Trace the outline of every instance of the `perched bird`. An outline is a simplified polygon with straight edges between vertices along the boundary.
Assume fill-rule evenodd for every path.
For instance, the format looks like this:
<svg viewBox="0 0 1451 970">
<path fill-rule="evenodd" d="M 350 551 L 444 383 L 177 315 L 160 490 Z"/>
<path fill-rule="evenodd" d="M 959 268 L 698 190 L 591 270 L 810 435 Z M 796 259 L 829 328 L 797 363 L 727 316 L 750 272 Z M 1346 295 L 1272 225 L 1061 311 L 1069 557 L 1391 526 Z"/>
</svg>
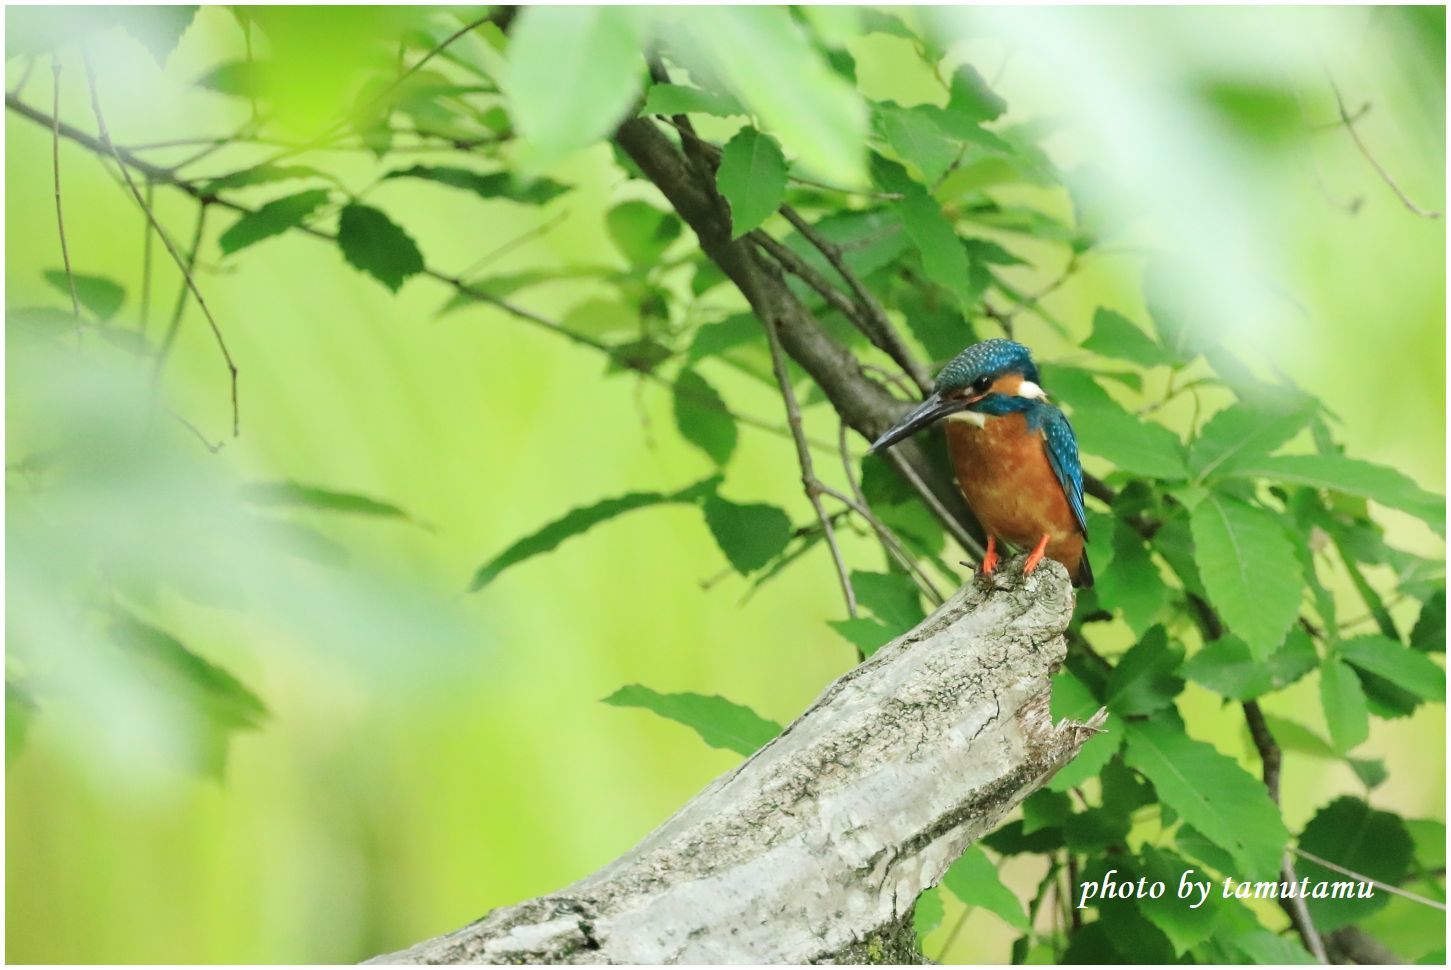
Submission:
<svg viewBox="0 0 1451 970">
<path fill-rule="evenodd" d="M 996 538 L 1030 550 L 1024 573 L 1032 573 L 1044 556 L 1064 564 L 1076 586 L 1091 587 L 1094 578 L 1084 549 L 1087 532 L 1081 469 L 1075 435 L 1065 415 L 1047 400 L 1028 348 L 1008 339 L 991 339 L 968 347 L 942 369 L 931 395 L 871 444 L 871 453 L 890 446 L 945 417 L 949 451 L 961 492 L 988 534 L 987 550 L 980 569 L 990 575 L 998 563 Z"/>
</svg>

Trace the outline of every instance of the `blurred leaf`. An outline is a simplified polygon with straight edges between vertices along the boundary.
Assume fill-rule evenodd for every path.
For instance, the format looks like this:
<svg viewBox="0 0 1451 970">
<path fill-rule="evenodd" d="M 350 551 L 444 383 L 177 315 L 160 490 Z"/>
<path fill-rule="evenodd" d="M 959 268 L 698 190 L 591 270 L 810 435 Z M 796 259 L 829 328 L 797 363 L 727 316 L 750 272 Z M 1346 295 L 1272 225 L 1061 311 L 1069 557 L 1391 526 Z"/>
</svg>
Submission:
<svg viewBox="0 0 1451 970">
<path fill-rule="evenodd" d="M 504 85 L 517 131 L 536 149 L 539 164 L 548 164 L 607 136 L 627 114 L 640 89 L 644 66 L 640 28 L 641 12 L 627 7 L 526 7 L 509 31 L 508 75 Z"/>
<path fill-rule="evenodd" d="M 792 531 L 790 520 L 786 513 L 778 507 L 756 503 L 738 504 L 711 493 L 705 500 L 704 507 L 706 522 L 718 545 L 734 569 L 744 576 L 764 566 L 786 546 Z"/>
<path fill-rule="evenodd" d="M 1293 549 L 1274 514 L 1219 492 L 1211 492 L 1190 513 L 1197 565 L 1210 599 L 1231 633 L 1243 640 L 1256 658 L 1266 659 L 1279 647 L 1297 617 L 1304 581 Z"/>
<path fill-rule="evenodd" d="M 1148 544 L 1120 518 L 1112 525 L 1112 569 L 1098 568 L 1095 585 L 1101 604 L 1108 609 L 1121 611 L 1124 619 L 1137 636 L 1143 636 L 1168 602 L 1170 594 L 1153 559 Z"/>
<path fill-rule="evenodd" d="M 686 353 L 686 361 L 692 364 L 700 360 L 716 356 L 732 348 L 748 343 L 762 335 L 761 325 L 752 313 L 739 313 L 716 322 L 705 324 L 698 328 Z"/>
<path fill-rule="evenodd" d="M 1238 466 L 1263 458 L 1290 440 L 1308 424 L 1314 413 L 1309 408 L 1276 413 L 1265 408 L 1234 406 L 1218 412 L 1202 428 L 1190 445 L 1189 452 L 1190 470 L 1196 480 L 1202 481 L 1213 476 L 1223 477 L 1232 474 Z"/>
<path fill-rule="evenodd" d="M 924 939 L 941 924 L 944 914 L 944 907 L 937 887 L 930 887 L 918 895 L 913 912 L 913 925 L 920 949 Z"/>
<path fill-rule="evenodd" d="M 1297 722 L 1266 713 L 1265 720 L 1280 747 L 1286 751 L 1292 751 L 1323 759 L 1337 759 L 1339 756 L 1328 742 L 1312 731 Z"/>
<path fill-rule="evenodd" d="M 942 879 L 942 885 L 966 906 L 984 908 L 998 916 L 1011 926 L 1025 933 L 1029 928 L 1029 921 L 1022 902 L 1003 882 L 997 868 L 978 845 L 969 845 L 961 857 L 948 868 Z"/>
<path fill-rule="evenodd" d="M 1123 717 L 1151 714 L 1170 705 L 1184 687 L 1184 680 L 1177 674 L 1183 659 L 1183 648 L 1176 643 L 1170 643 L 1163 626 L 1155 626 L 1119 660 L 1109 675 L 1105 703 L 1112 712 Z"/>
<path fill-rule="evenodd" d="M 1309 965 L 1318 963 L 1300 944 L 1290 938 L 1265 929 L 1252 930 L 1240 930 L 1234 933 L 1217 933 L 1207 942 L 1213 946 L 1205 952 L 1204 962 L 1225 964 L 1286 965 Z"/>
<path fill-rule="evenodd" d="M 1401 643 L 1379 635 L 1370 635 L 1339 642 L 1334 651 L 1355 667 L 1387 679 L 1395 685 L 1427 700 L 1444 702 L 1446 697 L 1446 672 L 1423 654 L 1415 651 Z"/>
<path fill-rule="evenodd" d="M 229 255 L 255 243 L 279 234 L 299 225 L 318 208 L 328 201 L 330 194 L 327 189 L 315 189 L 272 200 L 253 212 L 246 213 L 220 235 L 219 244 L 223 254 Z"/>
<path fill-rule="evenodd" d="M 125 300 L 125 289 L 119 284 L 107 278 L 87 274 L 73 273 L 75 292 L 80 305 L 101 321 L 109 320 L 119 311 Z M 64 295 L 68 307 L 71 292 L 69 280 L 65 270 L 44 270 L 43 276 L 47 283 Z"/>
<path fill-rule="evenodd" d="M 959 155 L 961 147 L 958 141 L 944 132 L 924 106 L 905 108 L 893 103 L 874 105 L 874 122 L 881 136 L 900 158 L 916 166 L 928 186 L 934 185 L 946 172 Z"/>
<path fill-rule="evenodd" d="M 964 63 L 955 70 L 950 82 L 947 111 L 968 121 L 976 123 L 995 120 L 1006 110 L 1006 102 L 992 90 L 976 69 L 969 64 Z"/>
<path fill-rule="evenodd" d="M 1174 853 L 1146 845 L 1139 851 L 1137 873 L 1146 877 L 1151 885 L 1156 881 L 1164 883 L 1168 890 L 1157 899 L 1147 897 L 1138 899 L 1137 904 L 1143 915 L 1168 937 L 1177 956 L 1182 956 L 1191 948 L 1207 940 L 1214 932 L 1223 908 L 1215 903 L 1214 893 L 1197 908 L 1191 908 L 1191 903 L 1200 902 L 1197 895 L 1189 899 L 1177 898 L 1177 889 L 1184 874 L 1193 869 L 1186 859 Z M 1195 872 L 1191 879 L 1199 878 L 1203 873 Z"/>
<path fill-rule="evenodd" d="M 1195 860 L 1210 867 L 1222 875 L 1236 872 L 1236 863 L 1231 855 L 1188 824 L 1179 825 L 1175 838 L 1175 846 Z"/>
<path fill-rule="evenodd" d="M 1083 348 L 1106 358 L 1126 361 L 1148 368 L 1171 363 L 1169 356 L 1142 330 L 1115 311 L 1100 307 L 1095 311 L 1092 334 L 1082 343 Z"/>
<path fill-rule="evenodd" d="M 368 273 L 395 293 L 407 278 L 425 269 L 422 255 L 409 235 L 379 210 L 359 203 L 350 203 L 341 210 L 339 221 L 338 244 L 346 260 L 356 268 Z"/>
<path fill-rule="evenodd" d="M 1410 643 L 1412 647 L 1423 652 L 1433 652 L 1446 653 L 1446 594 L 1443 588 L 1434 594 L 1424 604 L 1410 637 Z"/>
<path fill-rule="evenodd" d="M 285 165 L 261 164 L 248 168 L 239 170 L 211 180 L 198 187 L 198 192 L 203 196 L 213 196 L 224 190 L 301 178 L 324 177 L 324 173 L 308 165 Z"/>
<path fill-rule="evenodd" d="M 716 176 L 717 186 L 730 205 L 732 238 L 736 239 L 756 228 L 777 210 L 784 201 L 787 171 L 785 159 L 776 140 L 748 126 L 741 129 L 725 146 Z"/>
<path fill-rule="evenodd" d="M 1298 840 L 1299 847 L 1344 868 L 1391 885 L 1398 885 L 1409 871 L 1414 844 L 1401 818 L 1388 812 L 1374 810 L 1361 799 L 1343 796 L 1321 809 L 1306 826 Z M 1306 904 L 1317 929 L 1326 933 L 1357 922 L 1384 907 L 1391 895 L 1377 889 L 1371 898 L 1307 898 Z M 1301 857 L 1296 860 L 1297 874 L 1311 882 L 1346 882 L 1349 877 Z"/>
<path fill-rule="evenodd" d="M 714 492 L 719 483 L 719 478 L 710 478 L 671 493 L 629 493 L 575 509 L 514 543 L 478 569 L 470 586 L 470 591 L 476 591 L 484 587 L 506 569 L 520 562 L 552 550 L 569 538 L 582 534 L 594 526 L 622 514 L 642 508 L 668 504 L 695 504 Z"/>
<path fill-rule="evenodd" d="M 108 12 L 125 31 L 144 46 L 159 65 L 164 65 L 194 18 L 199 8 L 194 5 L 148 5 L 144 6 L 127 6 L 111 8 Z"/>
<path fill-rule="evenodd" d="M 1238 763 L 1167 724 L 1152 721 L 1128 724 L 1124 760 L 1151 781 L 1161 801 L 1237 860 L 1240 878 L 1271 878 L 1279 870 L 1280 856 L 1289 837 L 1277 809 L 1260 781 L 1246 772 Z"/>
<path fill-rule="evenodd" d="M 850 574 L 850 580 L 860 605 L 871 612 L 880 620 L 895 631 L 894 636 L 909 630 L 921 622 L 924 617 L 917 588 L 911 579 L 903 573 L 876 573 L 854 570 Z"/>
<path fill-rule="evenodd" d="M 1263 479 L 1330 490 L 1363 497 L 1421 518 L 1442 535 L 1445 530 L 1445 498 L 1423 490 L 1407 476 L 1394 469 L 1338 455 L 1291 455 L 1262 458 L 1241 464 L 1232 472 L 1236 477 Z"/>
<path fill-rule="evenodd" d="M 1283 646 L 1266 661 L 1256 660 L 1244 642 L 1234 637 L 1227 637 L 1207 644 L 1184 664 L 1184 673 L 1187 678 L 1227 698 L 1244 701 L 1281 689 L 1297 681 L 1316 667 L 1319 661 L 1313 643 L 1303 630 L 1296 628 L 1291 630 Z"/>
<path fill-rule="evenodd" d="M 195 81 L 197 86 L 220 93 L 244 97 L 255 97 L 261 90 L 261 69 L 256 61 L 233 60 L 221 63 Z"/>
<path fill-rule="evenodd" d="M 606 225 L 609 235 L 631 266 L 638 268 L 649 267 L 656 263 L 674 240 L 681 234 L 681 223 L 673 213 L 666 213 L 642 201 L 635 200 L 621 203 L 610 210 L 606 217 Z"/>
<path fill-rule="evenodd" d="M 320 488 L 291 481 L 269 483 L 259 483 L 246 486 L 242 491 L 243 498 L 256 505 L 267 507 L 307 508 L 324 511 L 340 512 L 387 518 L 399 518 L 412 521 L 412 517 L 395 505 L 352 493 Z"/>
<path fill-rule="evenodd" d="M 752 755 L 781 733 L 781 725 L 762 717 L 748 707 L 731 702 L 720 696 L 691 693 L 662 694 L 642 685 L 626 685 L 602 700 L 612 706 L 644 709 L 693 729 L 708 746 L 733 751 L 745 756 Z"/>
<path fill-rule="evenodd" d="M 842 620 L 831 620 L 826 623 L 858 650 L 863 658 L 870 657 L 879 649 L 903 632 L 878 620 L 866 617 L 858 617 Z"/>
<path fill-rule="evenodd" d="M 921 185 L 910 179 L 899 165 L 873 153 L 872 166 L 874 177 L 884 189 L 901 194 L 903 198 L 891 207 L 920 256 L 924 272 L 929 279 L 957 298 L 964 313 L 971 310 L 977 299 L 970 287 L 970 270 L 966 251 L 940 206 Z"/>
<path fill-rule="evenodd" d="M 1326 660 L 1321 667 L 1320 691 L 1324 715 L 1335 749 L 1340 752 L 1349 752 L 1367 739 L 1369 730 L 1369 719 L 1364 691 L 1354 671 L 1342 661 L 1333 657 Z"/>
<path fill-rule="evenodd" d="M 1067 404 L 1080 448 L 1084 453 L 1102 457 L 1121 470 L 1135 475 L 1172 480 L 1187 477 L 1185 451 L 1177 435 L 1164 426 L 1129 413 L 1103 390 L 1086 371 L 1060 365 L 1043 365 L 1041 369 L 1045 387 L 1058 399 Z"/>
<path fill-rule="evenodd" d="M 1073 811 L 1072 802 L 1067 794 L 1044 788 L 1033 793 L 1020 804 L 1023 815 L 1023 834 L 1028 835 L 1046 828 L 1060 827 Z"/>
<path fill-rule="evenodd" d="M 684 370 L 675 379 L 676 392 L 673 396 L 673 413 L 676 425 L 682 436 L 705 453 L 718 467 L 725 467 L 737 447 L 738 431 L 734 420 L 726 411 L 725 403 L 719 392 L 694 370 Z"/>
<path fill-rule="evenodd" d="M 668 83 L 651 84 L 640 115 L 681 115 L 697 113 L 724 117 L 746 113 L 744 108 L 730 95 L 702 90 L 698 88 Z"/>
<path fill-rule="evenodd" d="M 7 678 L 5 682 L 5 748 L 7 765 L 19 752 L 24 745 L 34 718 L 38 710 L 38 706 L 28 691 L 15 681 Z"/>
<path fill-rule="evenodd" d="M 462 167 L 414 165 L 406 169 L 389 171 L 384 179 L 413 178 L 433 182 L 470 191 L 485 199 L 507 199 L 525 204 L 542 205 L 569 191 L 571 187 L 547 178 L 538 178 L 531 181 L 522 181 L 513 173 L 504 171 L 488 173 L 481 173 Z"/>
<path fill-rule="evenodd" d="M 1358 759 L 1350 758 L 1345 762 L 1350 766 L 1357 777 L 1368 790 L 1372 790 L 1385 782 L 1389 776 L 1384 761 L 1376 759 Z"/>
<path fill-rule="evenodd" d="M 851 85 L 834 73 L 784 7 L 692 7 L 691 17 L 681 23 L 681 35 L 675 38 L 681 56 L 694 76 L 698 71 L 718 78 L 759 121 L 763 129 L 779 138 L 804 167 L 820 178 L 849 186 L 863 183 L 862 147 L 866 124 L 865 110 Z"/>
</svg>

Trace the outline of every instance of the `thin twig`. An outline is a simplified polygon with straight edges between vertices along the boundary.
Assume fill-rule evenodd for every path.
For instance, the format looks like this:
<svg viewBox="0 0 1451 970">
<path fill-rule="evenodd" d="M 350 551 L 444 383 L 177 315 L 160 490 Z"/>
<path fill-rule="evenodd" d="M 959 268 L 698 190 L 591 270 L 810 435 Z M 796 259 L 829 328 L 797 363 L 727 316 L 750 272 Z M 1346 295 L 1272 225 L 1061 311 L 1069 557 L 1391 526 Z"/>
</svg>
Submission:
<svg viewBox="0 0 1451 970">
<path fill-rule="evenodd" d="M 147 331 L 149 324 L 153 262 L 152 255 L 153 247 L 152 240 L 154 234 L 149 220 L 144 220 L 144 232 L 142 252 L 142 260 L 143 266 L 139 316 L 139 332 L 144 337 Z M 145 203 L 148 208 L 153 207 L 154 193 L 154 183 L 149 177 L 146 181 Z"/>
<path fill-rule="evenodd" d="M 152 379 L 153 387 L 159 381 L 175 342 L 184 313 L 190 290 L 184 278 L 178 292 L 177 299 L 168 326 L 158 350 L 153 364 Z M 203 235 L 209 204 L 204 200 L 198 204 L 198 211 L 192 240 L 186 256 L 183 271 L 184 276 L 189 276 L 194 270 Z"/>
<path fill-rule="evenodd" d="M 1333 871 L 1372 885 L 1379 889 L 1431 908 L 1446 912 L 1447 908 L 1446 903 L 1434 900 L 1395 886 L 1390 885 L 1372 877 L 1346 868 L 1296 846 L 1290 850 L 1299 856 Z"/>
<path fill-rule="evenodd" d="M 68 283 L 72 306 L 72 314 L 79 320 L 80 312 L 75 280 L 68 251 L 62 208 L 62 194 L 59 155 L 60 134 L 59 123 L 60 79 L 62 70 L 58 55 L 52 55 L 53 87 L 53 110 L 55 122 L 52 126 L 52 153 L 54 184 L 54 193 L 57 225 L 65 275 Z"/>
<path fill-rule="evenodd" d="M 522 245 L 546 234 L 568 217 L 569 211 L 565 208 L 551 218 L 503 243 L 486 253 L 458 275 L 467 278 L 475 275 L 491 263 Z"/>
<path fill-rule="evenodd" d="M 100 142 L 116 162 L 127 185 L 137 203 L 141 207 L 179 269 L 209 324 L 229 373 L 231 396 L 233 437 L 240 435 L 240 416 L 238 392 L 238 369 L 228 348 L 221 330 L 206 304 L 182 258 L 146 203 L 121 155 L 111 140 L 101 107 L 93 69 L 88 56 L 82 55 L 90 92 L 93 111 L 96 118 Z"/>
<path fill-rule="evenodd" d="M 1326 76 L 1336 101 L 1338 113 L 1341 121 L 1359 150 L 1386 184 L 1400 200 L 1405 207 L 1414 214 L 1429 219 L 1439 219 L 1442 214 L 1438 211 L 1425 209 L 1409 198 L 1389 172 L 1385 169 L 1362 139 L 1356 127 L 1356 119 L 1350 116 L 1340 90 L 1327 67 Z"/>
<path fill-rule="evenodd" d="M 898 453 L 896 449 L 888 448 L 884 453 L 897 469 L 908 481 L 962 548 L 979 559 L 986 553 L 984 548 L 946 507 L 916 471 L 908 460 Z"/>
<path fill-rule="evenodd" d="M 821 525 L 824 539 L 830 551 L 842 590 L 848 614 L 852 618 L 857 618 L 857 602 L 847 568 L 837 543 L 832 523 L 820 500 L 824 487 L 816 476 L 809 446 L 806 440 L 799 408 L 790 378 L 774 320 L 763 320 L 772 361 L 773 371 L 785 405 L 788 423 L 796 448 L 804 491 Z M 865 659 L 865 655 L 857 648 L 859 661 Z"/>
</svg>

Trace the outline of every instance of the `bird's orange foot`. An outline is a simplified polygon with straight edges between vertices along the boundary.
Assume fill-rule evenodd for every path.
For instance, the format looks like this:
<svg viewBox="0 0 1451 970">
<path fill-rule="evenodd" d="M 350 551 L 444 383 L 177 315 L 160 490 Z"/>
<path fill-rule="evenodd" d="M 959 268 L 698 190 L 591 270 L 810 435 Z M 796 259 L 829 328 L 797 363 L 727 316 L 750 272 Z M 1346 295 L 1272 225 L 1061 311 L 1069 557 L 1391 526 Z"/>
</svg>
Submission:
<svg viewBox="0 0 1451 970">
<path fill-rule="evenodd" d="M 982 575 L 989 576 L 994 572 L 1000 560 L 996 550 L 994 537 L 989 534 L 986 550 L 980 564 L 980 571 Z"/>
<path fill-rule="evenodd" d="M 1050 539 L 1049 535 L 1045 534 L 1040 540 L 1029 555 L 1024 565 L 1024 576 L 1032 574 L 1044 557 L 1047 545 Z"/>
</svg>

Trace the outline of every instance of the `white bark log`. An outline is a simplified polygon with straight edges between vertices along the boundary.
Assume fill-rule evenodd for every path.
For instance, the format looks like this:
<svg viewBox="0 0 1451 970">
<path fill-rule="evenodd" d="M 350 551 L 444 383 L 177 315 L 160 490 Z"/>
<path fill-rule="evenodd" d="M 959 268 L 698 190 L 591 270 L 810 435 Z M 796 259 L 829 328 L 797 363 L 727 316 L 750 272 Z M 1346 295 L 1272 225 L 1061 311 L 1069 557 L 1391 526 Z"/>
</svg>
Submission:
<svg viewBox="0 0 1451 970">
<path fill-rule="evenodd" d="M 1105 716 L 1102 711 L 1088 724 L 1051 724 L 1048 675 L 1062 661 L 1074 597 L 1064 569 L 1051 561 L 1025 579 L 1016 560 L 997 572 L 991 584 L 971 583 L 925 621 L 834 682 L 779 738 L 715 781 L 630 851 L 603 869 L 556 893 L 493 911 L 467 927 L 370 962 L 391 963 L 765 963 L 866 962 L 905 921 L 920 891 L 935 884 L 960 853 L 1075 755 Z"/>
</svg>

